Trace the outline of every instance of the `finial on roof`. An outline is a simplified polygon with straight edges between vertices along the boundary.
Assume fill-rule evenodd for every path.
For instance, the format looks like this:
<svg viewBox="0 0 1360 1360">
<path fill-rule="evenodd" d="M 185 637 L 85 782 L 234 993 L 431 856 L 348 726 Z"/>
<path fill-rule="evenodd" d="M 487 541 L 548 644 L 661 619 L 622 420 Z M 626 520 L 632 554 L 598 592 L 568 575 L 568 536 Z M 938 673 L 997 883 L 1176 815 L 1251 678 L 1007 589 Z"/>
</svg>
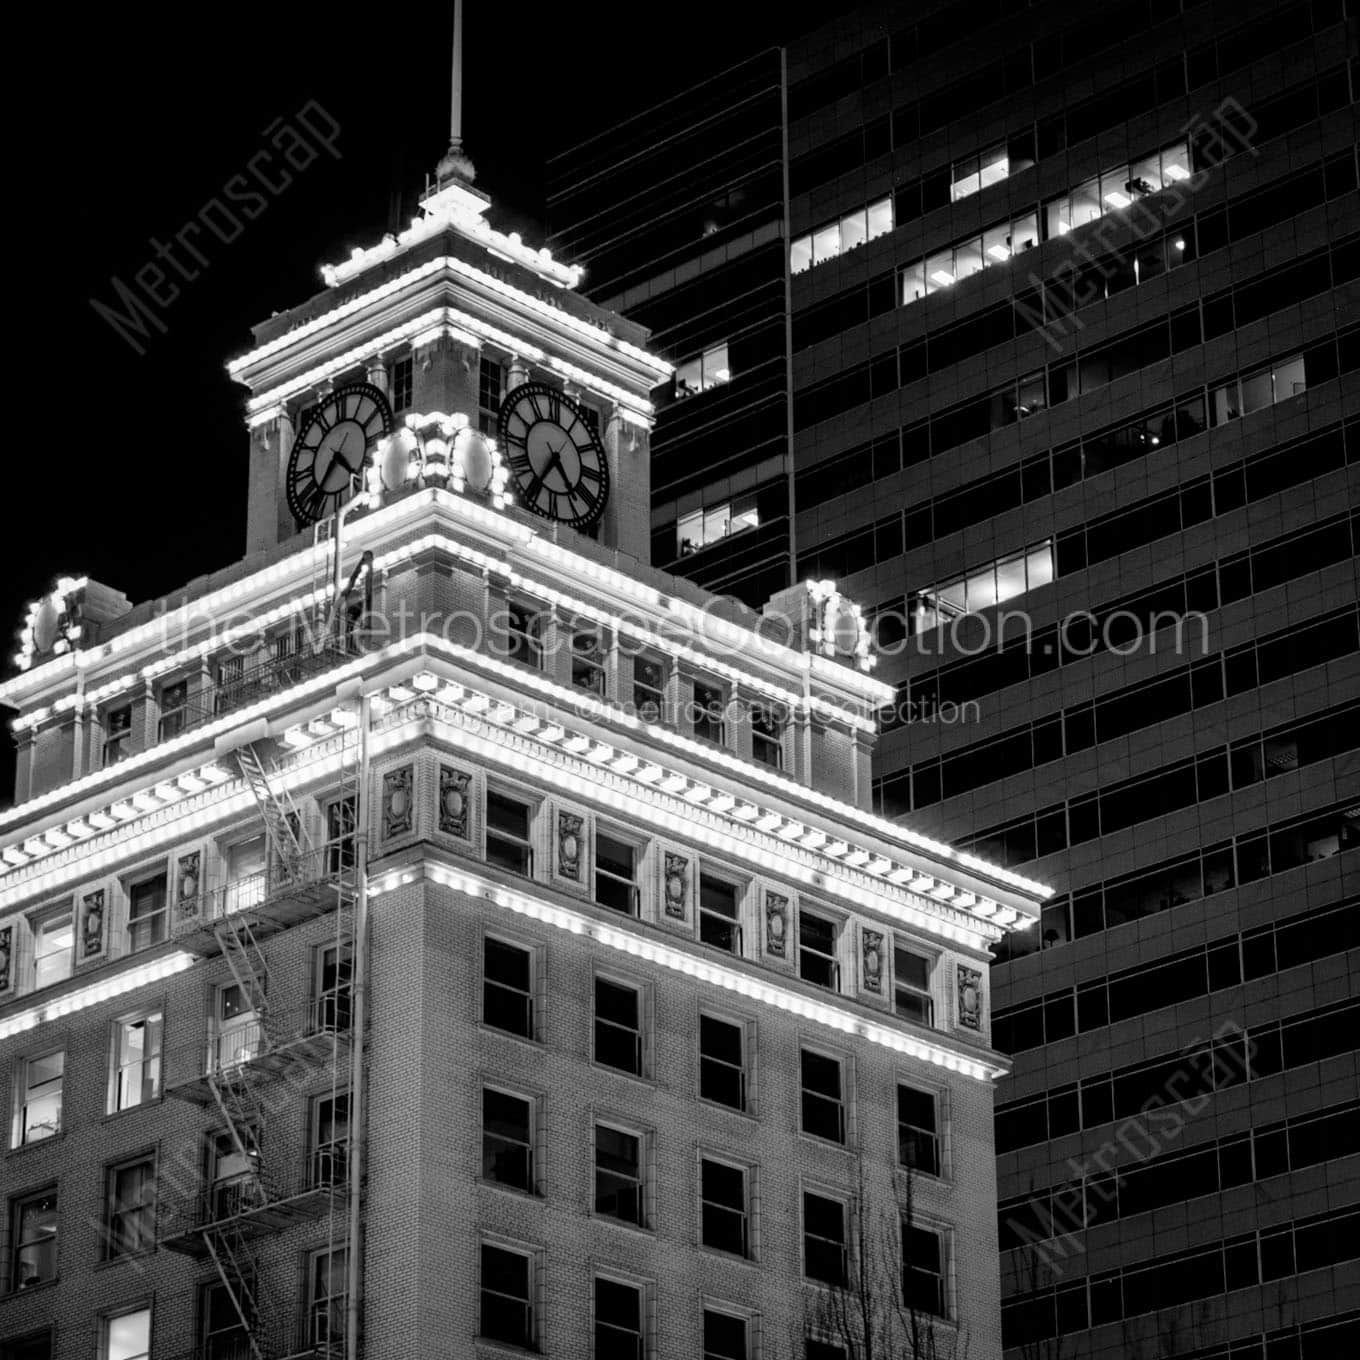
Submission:
<svg viewBox="0 0 1360 1360">
<path fill-rule="evenodd" d="M 463 68 L 463 0 L 453 0 L 453 20 L 450 125 L 450 138 L 448 148 L 436 167 L 437 186 L 442 187 L 454 179 L 469 184 L 475 182 L 476 172 L 472 162 L 463 149 L 461 126 L 462 122 Z"/>
</svg>

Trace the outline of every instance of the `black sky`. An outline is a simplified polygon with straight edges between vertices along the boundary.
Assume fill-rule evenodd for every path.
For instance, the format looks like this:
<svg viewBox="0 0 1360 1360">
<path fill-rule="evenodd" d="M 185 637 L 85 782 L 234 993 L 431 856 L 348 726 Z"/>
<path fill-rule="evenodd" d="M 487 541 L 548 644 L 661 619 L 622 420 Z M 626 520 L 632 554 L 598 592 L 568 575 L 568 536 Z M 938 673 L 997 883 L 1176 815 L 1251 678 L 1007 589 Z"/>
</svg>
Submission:
<svg viewBox="0 0 1360 1360">
<path fill-rule="evenodd" d="M 416 193 L 446 145 L 451 9 L 445 2 L 355 6 L 248 1 L 195 16 L 185 6 L 46 8 L 20 48 L 11 122 L 26 133 L 10 140 L 12 201 L 11 410 L 7 522 L 0 548 L 0 641 L 6 661 L 22 607 L 64 572 L 88 574 L 143 601 L 238 558 L 243 550 L 247 441 L 241 418 L 244 393 L 227 380 L 223 362 L 248 347 L 251 325 L 319 290 L 318 265 L 376 240 L 390 225 L 394 202 L 413 214 Z M 812 15 L 759 4 L 657 8 L 608 0 L 577 6 L 469 0 L 466 23 L 465 136 L 483 187 L 537 239 L 546 156 L 806 26 Z M 152 239 L 168 241 L 264 147 L 272 120 L 288 120 L 313 100 L 339 124 L 337 160 L 322 154 L 229 244 L 196 237 L 208 262 L 194 278 L 160 314 L 166 328 L 136 353 L 90 305 L 92 297 L 113 305 L 115 277 L 127 283 L 155 254 Z M 0 739 L 0 804 L 8 801 L 11 779 Z"/>
</svg>

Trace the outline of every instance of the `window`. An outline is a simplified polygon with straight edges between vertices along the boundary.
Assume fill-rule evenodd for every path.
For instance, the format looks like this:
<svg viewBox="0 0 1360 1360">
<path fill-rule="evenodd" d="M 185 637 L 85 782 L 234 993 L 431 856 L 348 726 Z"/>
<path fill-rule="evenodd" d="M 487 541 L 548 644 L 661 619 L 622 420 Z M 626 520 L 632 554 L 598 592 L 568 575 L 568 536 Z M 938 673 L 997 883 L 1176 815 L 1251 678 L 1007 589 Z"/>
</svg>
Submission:
<svg viewBox="0 0 1360 1360">
<path fill-rule="evenodd" d="M 104 723 L 105 736 L 102 763 L 106 767 L 112 765 L 125 758 L 131 750 L 132 709 L 129 704 L 110 710 L 105 714 Z"/>
<path fill-rule="evenodd" d="M 799 915 L 799 977 L 815 985 L 835 991 L 839 989 L 839 967 L 836 956 L 837 944 L 837 927 L 835 922 L 803 910 Z"/>
<path fill-rule="evenodd" d="M 1214 388 L 1210 391 L 1210 409 L 1212 424 L 1219 425 L 1287 399 L 1307 390 L 1304 356 L 1296 355 L 1276 362 L 1267 368 L 1244 374 Z"/>
<path fill-rule="evenodd" d="M 646 722 L 659 723 L 666 721 L 665 689 L 666 685 L 666 670 L 664 662 L 643 656 L 634 658 L 633 669 L 633 700 L 636 716 Z"/>
<path fill-rule="evenodd" d="M 110 1260 L 137 1254 L 149 1250 L 154 1246 L 156 1230 L 156 1170 L 154 1156 L 145 1156 L 108 1168 L 106 1184 L 105 1230 L 105 1257 Z"/>
<path fill-rule="evenodd" d="M 113 1067 L 107 1112 L 112 1113 L 136 1107 L 154 1100 L 160 1095 L 163 1016 L 159 1011 L 115 1021 L 113 1028 Z"/>
<path fill-rule="evenodd" d="M 506 609 L 506 654 L 508 659 L 536 669 L 542 669 L 542 644 L 543 623 L 542 616 L 525 604 L 509 602 Z"/>
<path fill-rule="evenodd" d="M 910 1310 L 940 1317 L 947 1317 L 944 1269 L 944 1248 L 942 1234 L 904 1221 L 902 1225 L 903 1258 L 902 1283 L 904 1302 Z"/>
<path fill-rule="evenodd" d="M 678 556 L 686 556 L 730 536 L 758 526 L 760 522 L 757 496 L 753 494 L 742 498 L 695 510 L 679 517 L 676 524 L 676 551 Z"/>
<path fill-rule="evenodd" d="M 637 989 L 597 977 L 594 985 L 595 1007 L 594 1030 L 594 1049 L 596 1062 L 639 1077 L 642 1073 L 641 995 Z"/>
<path fill-rule="evenodd" d="M 594 1331 L 594 1360 L 613 1360 L 617 1356 L 623 1360 L 641 1360 L 644 1354 L 643 1293 L 641 1287 L 606 1277 L 596 1277 L 594 1283 L 595 1316 Z"/>
<path fill-rule="evenodd" d="M 316 956 L 316 976 L 315 1029 L 322 1033 L 345 1032 L 350 1028 L 352 1017 L 352 991 L 353 969 L 352 945 L 346 943 L 324 946 Z"/>
<path fill-rule="evenodd" d="M 806 1341 L 805 1354 L 805 1360 L 846 1360 L 845 1350 L 837 1344 L 812 1337 L 808 1337 Z"/>
<path fill-rule="evenodd" d="M 595 1124 L 595 1174 L 594 1205 L 595 1213 L 639 1226 L 645 1222 L 643 1166 L 643 1140 L 640 1135 L 605 1124 Z"/>
<path fill-rule="evenodd" d="M 485 1243 L 481 1246 L 480 1333 L 483 1338 L 532 1349 L 535 1339 L 533 1288 L 533 1260 L 529 1254 Z"/>
<path fill-rule="evenodd" d="M 213 704 L 215 713 L 222 713 L 235 704 L 244 674 L 244 656 L 237 655 L 225 658 L 217 663 L 215 673 L 215 686 Z M 300 425 L 294 428 L 302 429 Z"/>
<path fill-rule="evenodd" d="M 639 891 L 636 883 L 637 853 L 634 847 L 602 831 L 597 831 L 595 848 L 595 902 L 628 915 L 637 915 L 639 906 Z"/>
<path fill-rule="evenodd" d="M 930 987 L 932 965 L 930 960 L 898 944 L 894 949 L 894 1006 L 896 1013 L 928 1026 L 933 1026 L 934 1010 Z"/>
<path fill-rule="evenodd" d="M 532 810 L 529 804 L 507 795 L 488 789 L 486 796 L 486 857 L 488 862 L 520 875 L 531 876 L 533 871 L 533 853 L 531 841 Z"/>
<path fill-rule="evenodd" d="M 50 1328 L 34 1333 L 30 1333 L 22 1337 L 6 1338 L 6 1360 L 53 1360 L 54 1347 L 53 1334 Z M 133 1356 L 131 1360 L 146 1360 L 146 1357 Z"/>
<path fill-rule="evenodd" d="M 208 1360 L 239 1360 L 250 1353 L 250 1337 L 226 1287 L 221 1284 L 215 1284 L 203 1289 L 201 1306 L 201 1344 L 198 1351 Z M 247 1275 L 248 1285 L 253 1289 L 254 1273 L 252 1268 Z"/>
<path fill-rule="evenodd" d="M 57 1278 L 57 1245 L 59 1226 L 57 1193 L 54 1187 L 13 1201 L 11 1207 L 12 1270 L 10 1274 L 11 1288 L 19 1291 Z"/>
<path fill-rule="evenodd" d="M 579 629 L 573 632 L 571 640 L 571 678 L 573 686 L 603 698 L 607 691 L 605 662 L 607 653 L 607 640 L 601 632 L 595 629 Z"/>
<path fill-rule="evenodd" d="M 795 239 L 790 249 L 790 272 L 796 275 L 893 230 L 893 199 L 889 196 L 852 210 L 836 221 Z"/>
<path fill-rule="evenodd" d="M 64 1049 L 25 1060 L 18 1063 L 16 1101 L 11 1142 L 14 1147 L 32 1144 L 57 1134 L 61 1128 L 64 1063 Z"/>
<path fill-rule="evenodd" d="M 217 1071 L 229 1071 L 253 1060 L 261 1052 L 264 1036 L 252 999 L 239 984 L 233 982 L 219 986 L 216 992 L 216 1008 L 214 1020 L 214 1057 Z"/>
<path fill-rule="evenodd" d="M 746 1169 L 703 1157 L 700 1162 L 701 1240 L 703 1245 L 744 1257 L 749 1254 L 747 1195 L 747 1174 Z"/>
<path fill-rule="evenodd" d="M 223 904 L 225 913 L 230 914 L 257 906 L 264 901 L 268 890 L 267 862 L 268 858 L 266 839 L 261 835 L 238 842 L 227 847 L 225 852 L 226 880 Z"/>
<path fill-rule="evenodd" d="M 341 1186 L 347 1181 L 349 1148 L 349 1098 L 347 1092 L 318 1097 L 312 1103 L 311 1158 L 311 1183 L 315 1186 Z"/>
<path fill-rule="evenodd" d="M 983 152 L 963 159 L 954 163 L 951 174 L 951 200 L 955 202 L 1005 178 L 1011 173 L 1006 145 L 1002 143 Z"/>
<path fill-rule="evenodd" d="M 37 924 L 34 933 L 34 989 L 42 988 L 64 980 L 71 975 L 74 931 L 71 909 L 67 907 Z"/>
<path fill-rule="evenodd" d="M 738 921 L 739 900 L 740 894 L 737 885 L 701 872 L 700 877 L 700 895 L 699 928 L 701 942 L 733 954 L 741 954 L 741 927 Z"/>
<path fill-rule="evenodd" d="M 163 742 L 177 736 L 184 730 L 187 716 L 188 686 L 186 679 L 176 682 L 163 685 L 160 692 L 158 731 L 159 740 Z"/>
<path fill-rule="evenodd" d="M 785 718 L 783 713 L 768 705 L 756 705 L 751 708 L 752 738 L 752 754 L 757 761 L 777 770 L 782 768 L 782 742 Z"/>
<path fill-rule="evenodd" d="M 413 393 L 413 377 L 414 367 L 412 354 L 407 354 L 393 360 L 388 367 L 388 382 L 390 402 L 393 412 L 401 412 L 412 405 Z"/>
<path fill-rule="evenodd" d="M 347 1287 L 347 1250 L 343 1248 L 319 1251 L 311 1258 L 308 1299 L 308 1338 L 310 1345 L 323 1353 L 333 1354 L 338 1352 L 345 1337 L 348 1294 Z"/>
<path fill-rule="evenodd" d="M 699 1027 L 700 1097 L 739 1110 L 746 1110 L 747 1087 L 744 1058 L 745 1036 L 744 1026 L 701 1013 Z"/>
<path fill-rule="evenodd" d="M 897 1088 L 898 1143 L 900 1164 L 932 1176 L 940 1175 L 941 1160 L 936 1098 L 931 1094 L 900 1083 Z"/>
<path fill-rule="evenodd" d="M 699 355 L 677 364 L 675 371 L 675 388 L 677 397 L 690 396 L 730 382 L 731 376 L 726 341 L 707 348 Z"/>
<path fill-rule="evenodd" d="M 725 730 L 724 713 L 726 701 L 721 687 L 696 680 L 694 685 L 693 730 L 695 737 L 721 745 L 725 743 Z"/>
<path fill-rule="evenodd" d="M 478 397 L 479 427 L 483 433 L 494 435 L 498 433 L 499 417 L 502 395 L 504 367 L 500 362 L 483 353 L 480 359 Z"/>
<path fill-rule="evenodd" d="M 705 1307 L 703 1315 L 703 1360 L 747 1360 L 749 1352 L 748 1341 L 749 1324 L 747 1318 L 739 1315 Z"/>
<path fill-rule="evenodd" d="M 353 870 L 357 861 L 356 837 L 357 823 L 356 800 L 353 794 L 330 802 L 325 808 L 326 834 L 326 870 L 329 875 L 337 875 Z"/>
<path fill-rule="evenodd" d="M 258 1130 L 246 1125 L 240 1131 L 240 1146 L 231 1134 L 223 1133 L 214 1136 L 211 1147 L 211 1165 L 212 1175 L 209 1194 L 209 1209 L 213 1221 L 221 1221 L 258 1207 L 264 1202 L 264 1188 L 260 1175 L 260 1155 Z"/>
<path fill-rule="evenodd" d="M 132 1311 L 101 1319 L 101 1339 L 100 1360 L 150 1360 L 151 1350 L 151 1308 L 140 1308 Z"/>
<path fill-rule="evenodd" d="M 1022 553 L 990 563 L 963 576 L 915 594 L 917 613 L 915 631 L 922 631 L 964 614 L 971 614 L 1017 597 L 1054 580 L 1054 560 L 1053 541 L 1049 539 Z"/>
<path fill-rule="evenodd" d="M 833 1284 L 844 1284 L 846 1279 L 845 1205 L 841 1202 L 806 1190 L 803 1195 L 803 1239 L 804 1273 L 807 1278 Z"/>
<path fill-rule="evenodd" d="M 842 1065 L 839 1060 L 804 1048 L 800 1054 L 802 1128 L 804 1132 L 842 1144 L 846 1138 L 846 1124 L 842 1082 Z"/>
<path fill-rule="evenodd" d="M 524 1038 L 534 1038 L 533 962 L 530 950 L 489 937 L 484 940 L 483 989 L 483 1020 L 487 1025 Z"/>
<path fill-rule="evenodd" d="M 163 870 L 156 875 L 128 885 L 128 935 L 129 949 L 133 952 L 155 946 L 166 939 L 167 919 L 166 877 Z"/>
<path fill-rule="evenodd" d="M 483 1088 L 482 1176 L 487 1180 L 528 1192 L 534 1189 L 533 1129 L 533 1103 L 529 1099 L 492 1088 Z"/>
</svg>

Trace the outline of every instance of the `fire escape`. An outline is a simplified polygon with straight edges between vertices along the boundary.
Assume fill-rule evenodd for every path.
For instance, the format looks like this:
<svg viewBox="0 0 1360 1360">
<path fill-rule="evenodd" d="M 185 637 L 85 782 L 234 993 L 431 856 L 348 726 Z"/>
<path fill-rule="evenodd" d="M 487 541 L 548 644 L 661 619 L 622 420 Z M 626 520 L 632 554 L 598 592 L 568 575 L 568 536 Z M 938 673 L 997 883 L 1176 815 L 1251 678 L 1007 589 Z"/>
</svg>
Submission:
<svg viewBox="0 0 1360 1360">
<path fill-rule="evenodd" d="M 225 1334 L 194 1353 L 204 1360 L 278 1360 L 287 1355 L 341 1355 L 344 1317 L 331 1307 L 309 1311 L 302 1339 L 294 1341 L 292 1301 L 271 1298 L 271 1282 L 259 1259 L 263 1239 L 297 1223 L 328 1218 L 328 1261 L 347 1248 L 347 1145 L 353 1129 L 305 1161 L 268 1134 L 297 1103 L 299 1083 L 313 1090 L 328 1075 L 332 1116 L 353 1109 L 350 1062 L 350 966 L 356 886 L 355 833 L 360 807 L 357 723 L 340 726 L 335 716 L 318 724 L 342 742 L 339 834 L 314 844 L 263 743 L 238 747 L 234 762 L 256 805 L 265 831 L 265 867 L 200 896 L 174 922 L 177 944 L 202 958 L 222 957 L 236 987 L 237 1011 L 252 1018 L 244 1027 L 215 1029 L 196 1075 L 167 1087 L 166 1093 L 213 1111 L 218 1127 L 207 1188 L 170 1205 L 161 1240 L 167 1248 L 210 1261 L 234 1315 Z M 282 1010 L 273 1001 L 266 940 L 328 911 L 334 913 L 332 976 L 302 1012 Z"/>
</svg>

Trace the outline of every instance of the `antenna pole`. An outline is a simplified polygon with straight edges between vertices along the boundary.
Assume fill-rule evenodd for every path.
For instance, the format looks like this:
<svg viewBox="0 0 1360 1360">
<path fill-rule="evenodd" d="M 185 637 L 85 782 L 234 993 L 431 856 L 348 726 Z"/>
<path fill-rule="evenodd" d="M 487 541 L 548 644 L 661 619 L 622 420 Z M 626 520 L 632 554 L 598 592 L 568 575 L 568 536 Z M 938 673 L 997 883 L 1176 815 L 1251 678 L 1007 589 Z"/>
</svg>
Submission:
<svg viewBox="0 0 1360 1360">
<path fill-rule="evenodd" d="M 463 149 L 462 134 L 463 70 L 463 11 L 465 0 L 453 0 L 453 23 L 451 69 L 450 136 L 448 148 L 436 168 L 436 182 L 441 188 L 451 180 L 457 180 L 470 185 L 475 179 L 475 169 Z"/>
</svg>

